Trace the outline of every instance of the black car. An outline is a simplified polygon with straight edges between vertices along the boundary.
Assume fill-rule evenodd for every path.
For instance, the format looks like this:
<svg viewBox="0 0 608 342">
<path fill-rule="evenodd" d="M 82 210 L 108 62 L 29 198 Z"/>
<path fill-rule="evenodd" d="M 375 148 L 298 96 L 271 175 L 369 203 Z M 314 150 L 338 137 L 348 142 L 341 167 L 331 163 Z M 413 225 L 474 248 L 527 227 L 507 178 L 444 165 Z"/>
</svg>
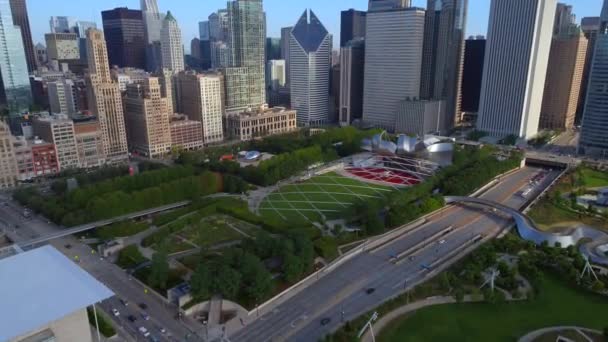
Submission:
<svg viewBox="0 0 608 342">
<path fill-rule="evenodd" d="M 127 300 L 121 299 L 120 298 L 120 303 L 125 306 L 128 306 L 129 302 Z"/>
<path fill-rule="evenodd" d="M 130 315 L 126 318 L 131 322 L 135 322 L 137 319 L 134 315 Z"/>
<path fill-rule="evenodd" d="M 321 323 L 322 326 L 324 326 L 330 323 L 331 321 L 331 319 L 329 318 L 323 318 L 320 323 Z"/>
<path fill-rule="evenodd" d="M 143 303 L 139 303 L 138 305 L 142 310 L 146 310 L 148 308 L 147 304 Z"/>
<path fill-rule="evenodd" d="M 72 247 L 72 245 L 70 244 L 66 244 L 64 247 L 67 249 L 71 249 Z"/>
<path fill-rule="evenodd" d="M 369 295 L 375 292 L 375 288 L 369 288 L 364 292 Z"/>
</svg>

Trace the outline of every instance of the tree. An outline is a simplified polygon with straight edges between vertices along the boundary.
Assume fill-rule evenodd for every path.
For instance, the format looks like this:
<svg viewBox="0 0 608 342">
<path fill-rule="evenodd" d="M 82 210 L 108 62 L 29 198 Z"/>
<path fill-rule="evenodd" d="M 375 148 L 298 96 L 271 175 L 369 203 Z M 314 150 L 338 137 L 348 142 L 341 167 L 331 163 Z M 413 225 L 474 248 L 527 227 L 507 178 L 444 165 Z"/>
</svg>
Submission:
<svg viewBox="0 0 608 342">
<path fill-rule="evenodd" d="M 241 275 L 235 270 L 227 265 L 217 265 L 217 274 L 212 283 L 212 288 L 214 293 L 221 293 L 225 298 L 230 299 L 234 299 L 236 298 L 241 286 Z"/>
<path fill-rule="evenodd" d="M 440 281 L 442 290 L 446 292 L 448 292 L 449 291 L 451 287 L 450 282 L 449 275 L 447 272 L 443 272 Z"/>
<path fill-rule="evenodd" d="M 150 273 L 148 279 L 151 286 L 160 288 L 161 289 L 166 289 L 169 276 L 169 268 L 167 248 L 165 246 L 161 246 L 156 253 L 153 254 L 151 262 L 151 266 Z"/>
<path fill-rule="evenodd" d="M 608 339 L 608 326 L 606 326 L 605 328 L 604 326 L 603 333 L 604 337 Z"/>
<path fill-rule="evenodd" d="M 464 299 L 464 290 L 461 288 L 457 288 L 454 293 L 454 296 L 456 300 L 458 303 L 462 303 Z"/>
<path fill-rule="evenodd" d="M 304 268 L 301 260 L 296 256 L 292 254 L 288 254 L 283 261 L 283 265 L 284 279 L 289 283 L 295 283 L 299 279 L 303 272 Z"/>
<path fill-rule="evenodd" d="M 593 283 L 592 288 L 592 290 L 596 292 L 600 292 L 604 291 L 605 287 L 605 285 L 602 281 L 598 280 L 597 280 Z"/>
<path fill-rule="evenodd" d="M 210 298 L 211 294 L 210 289 L 212 281 L 211 280 L 211 275 L 208 267 L 202 262 L 196 269 L 192 276 L 190 280 L 190 284 L 192 291 L 193 296 L 198 299 L 202 300 Z"/>
</svg>

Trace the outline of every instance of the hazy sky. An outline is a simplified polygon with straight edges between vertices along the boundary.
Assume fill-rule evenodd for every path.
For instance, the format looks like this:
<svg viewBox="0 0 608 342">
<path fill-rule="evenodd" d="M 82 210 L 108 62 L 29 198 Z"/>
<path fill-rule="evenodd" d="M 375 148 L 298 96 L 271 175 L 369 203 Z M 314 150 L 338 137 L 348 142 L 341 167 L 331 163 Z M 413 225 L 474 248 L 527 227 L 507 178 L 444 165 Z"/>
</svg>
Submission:
<svg viewBox="0 0 608 342">
<path fill-rule="evenodd" d="M 311 8 L 338 42 L 340 29 L 340 11 L 351 8 L 367 10 L 367 0 L 264 0 L 264 6 L 267 16 L 268 35 L 274 37 L 280 37 L 280 28 L 293 25 L 306 8 Z M 101 11 L 118 7 L 139 8 L 139 0 L 27 0 L 31 28 L 34 42 L 44 42 L 44 33 L 49 32 L 49 17 L 53 15 L 74 16 L 77 20 L 96 21 L 101 28 Z M 220 8 L 226 8 L 226 0 L 157 0 L 161 11 L 171 10 L 178 21 L 181 28 L 186 50 L 189 50 L 189 43 L 191 39 L 198 36 L 198 22 L 204 20 L 213 12 Z M 490 0 L 469 0 L 469 7 L 466 36 L 486 33 Z M 564 2 L 573 5 L 578 19 L 587 16 L 599 16 L 603 0 L 569 0 Z M 413 5 L 420 7 L 426 7 L 426 0 L 413 0 Z"/>
</svg>

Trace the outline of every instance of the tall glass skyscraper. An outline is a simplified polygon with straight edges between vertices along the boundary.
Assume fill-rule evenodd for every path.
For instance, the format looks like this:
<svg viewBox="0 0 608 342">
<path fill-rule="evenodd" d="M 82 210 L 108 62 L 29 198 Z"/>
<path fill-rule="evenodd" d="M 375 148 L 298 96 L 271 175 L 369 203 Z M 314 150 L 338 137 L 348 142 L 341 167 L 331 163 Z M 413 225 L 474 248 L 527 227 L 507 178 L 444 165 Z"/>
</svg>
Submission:
<svg viewBox="0 0 608 342">
<path fill-rule="evenodd" d="M 579 152 L 585 154 L 604 158 L 608 157 L 608 106 L 606 105 L 608 102 L 608 73 L 608 0 L 605 0 L 602 8 L 600 28 L 595 43 L 595 51 L 591 68 L 582 125 L 582 130 L 580 139 Z"/>
<path fill-rule="evenodd" d="M 11 116 L 16 116 L 28 110 L 32 101 L 32 97 L 24 48 L 20 28 L 14 25 L 9 0 L 0 0 L 0 61 L 1 85 L 3 89 L 0 93 L 3 97 L 0 101 L 6 104 L 8 111 Z"/>
</svg>

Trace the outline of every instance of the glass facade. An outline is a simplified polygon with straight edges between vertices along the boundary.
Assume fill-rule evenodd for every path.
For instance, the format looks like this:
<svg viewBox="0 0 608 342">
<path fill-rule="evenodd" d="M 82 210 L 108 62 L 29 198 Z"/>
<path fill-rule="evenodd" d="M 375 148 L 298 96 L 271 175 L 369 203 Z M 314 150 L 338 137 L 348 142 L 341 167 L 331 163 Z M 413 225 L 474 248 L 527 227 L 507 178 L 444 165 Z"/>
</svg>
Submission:
<svg viewBox="0 0 608 342">
<path fill-rule="evenodd" d="M 24 112 L 28 111 L 30 105 L 32 101 L 32 97 L 27 66 L 24 48 L 20 29 L 16 26 L 13 23 L 9 0 L 0 0 L 0 70 L 5 98 L 3 99 L 11 116 L 17 116 Z"/>
</svg>

